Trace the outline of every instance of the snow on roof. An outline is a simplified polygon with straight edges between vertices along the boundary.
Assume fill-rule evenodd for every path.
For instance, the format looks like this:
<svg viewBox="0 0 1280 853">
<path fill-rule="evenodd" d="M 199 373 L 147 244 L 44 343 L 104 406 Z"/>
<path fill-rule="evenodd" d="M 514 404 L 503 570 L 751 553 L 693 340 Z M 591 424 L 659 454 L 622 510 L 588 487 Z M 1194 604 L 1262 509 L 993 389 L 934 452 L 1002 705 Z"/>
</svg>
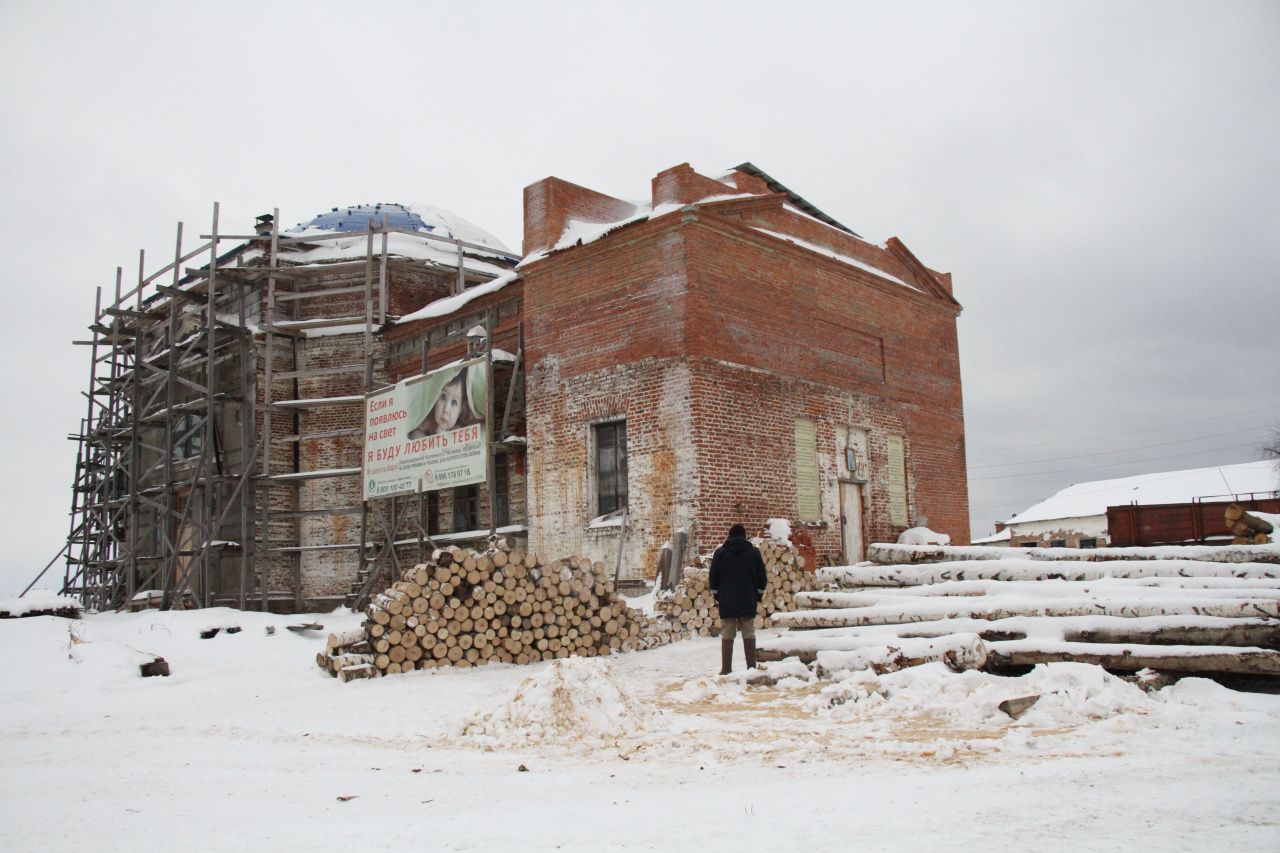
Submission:
<svg viewBox="0 0 1280 853">
<path fill-rule="evenodd" d="M 428 205 L 373 204 L 334 208 L 281 233 L 286 237 L 319 237 L 338 234 L 352 234 L 347 238 L 318 240 L 314 243 L 287 242 L 281 246 L 281 260 L 301 264 L 364 259 L 368 246 L 367 230 L 370 219 L 379 225 L 385 216 L 388 226 L 472 244 L 464 249 L 463 265 L 467 270 L 492 276 L 501 275 L 508 267 L 483 260 L 481 256 L 508 262 L 518 257 L 495 236 L 453 213 Z M 425 261 L 448 267 L 456 267 L 458 260 L 457 248 L 447 242 L 419 238 L 411 234 L 392 232 L 387 235 L 388 255 Z M 252 259 L 262 254 L 261 249 L 250 249 L 244 259 Z M 381 252 L 381 238 L 375 236 L 374 251 Z M 493 247 L 491 252 L 473 246 Z"/>
<path fill-rule="evenodd" d="M 80 611 L 81 603 L 76 599 L 59 595 L 48 589 L 31 590 L 27 595 L 16 598 L 0 599 L 0 613 L 10 617 L 18 617 L 30 614 L 50 613 L 58 611 Z"/>
<path fill-rule="evenodd" d="M 1272 460 L 1140 475 L 1071 485 L 1006 522 L 1016 524 L 1065 518 L 1079 518 L 1104 515 L 1108 506 L 1184 503 L 1199 499 L 1230 499 L 1234 496 L 1271 494 L 1280 489 L 1280 481 Z"/>
<path fill-rule="evenodd" d="M 1008 527 L 992 535 L 971 540 L 971 544 L 975 545 L 979 545 L 1000 542 L 1006 542 L 1011 540 L 1011 531 Z"/>
<path fill-rule="evenodd" d="M 595 242 L 615 230 L 631 223 L 659 218 L 687 207 L 721 201 L 754 197 L 752 193 L 728 193 L 706 197 L 687 205 L 681 202 L 667 202 L 654 206 L 644 201 L 630 201 L 633 209 L 629 215 L 617 220 L 606 222 L 595 222 L 573 219 L 568 220 L 558 240 L 550 249 L 536 252 L 524 258 L 518 266 L 523 266 L 545 257 L 554 252 Z"/>
<path fill-rule="evenodd" d="M 459 294 L 430 302 L 422 308 L 403 316 L 394 322 L 400 324 L 422 319 L 446 316 L 458 310 L 476 298 L 501 289 L 519 278 L 519 274 L 513 270 L 504 272 L 493 280 L 474 286 Z"/>
<path fill-rule="evenodd" d="M 914 291 L 920 292 L 920 288 L 870 264 L 820 245 L 778 232 L 756 226 L 754 230 L 794 244 L 806 249 L 868 272 Z"/>
<path fill-rule="evenodd" d="M 370 219 L 379 224 L 385 218 L 389 226 L 432 233 L 438 236 L 489 246 L 506 255 L 512 255 L 511 250 L 495 236 L 465 219 L 449 211 L 430 205 L 418 203 L 408 205 L 394 204 L 356 205 L 341 208 L 332 208 L 330 212 L 322 213 L 286 232 L 290 236 L 347 232 L 361 232 L 367 229 Z"/>
</svg>

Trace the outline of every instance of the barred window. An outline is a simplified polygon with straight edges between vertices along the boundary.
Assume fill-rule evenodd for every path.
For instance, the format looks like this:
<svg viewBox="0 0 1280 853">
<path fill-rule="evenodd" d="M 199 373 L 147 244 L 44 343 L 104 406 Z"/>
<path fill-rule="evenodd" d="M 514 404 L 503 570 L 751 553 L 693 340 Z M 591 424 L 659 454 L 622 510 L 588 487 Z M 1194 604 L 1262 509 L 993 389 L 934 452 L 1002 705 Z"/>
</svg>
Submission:
<svg viewBox="0 0 1280 853">
<path fill-rule="evenodd" d="M 204 432 L 204 422 L 202 418 L 192 413 L 186 413 L 181 416 L 171 429 L 173 446 L 173 458 L 177 460 L 192 459 L 200 456 L 203 448 Z"/>
<path fill-rule="evenodd" d="M 595 460 L 597 505 L 596 515 L 604 515 L 626 507 L 628 498 L 626 421 L 616 421 L 594 425 Z"/>
<path fill-rule="evenodd" d="M 472 485 L 453 488 L 453 520 L 452 524 L 453 532 L 462 532 L 475 530 L 479 528 L 479 492 L 478 485 Z"/>
<path fill-rule="evenodd" d="M 509 478 L 508 453 L 497 453 L 493 459 L 494 469 L 494 493 L 492 500 L 495 527 L 509 525 L 510 521 Z"/>
</svg>

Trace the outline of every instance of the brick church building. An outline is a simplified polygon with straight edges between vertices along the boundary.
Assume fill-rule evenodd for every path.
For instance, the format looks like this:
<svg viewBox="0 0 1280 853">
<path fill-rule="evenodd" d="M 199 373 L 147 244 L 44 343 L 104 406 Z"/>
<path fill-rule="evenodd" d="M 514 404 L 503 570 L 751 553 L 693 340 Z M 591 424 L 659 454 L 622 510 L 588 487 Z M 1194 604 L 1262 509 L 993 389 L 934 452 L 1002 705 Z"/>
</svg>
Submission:
<svg viewBox="0 0 1280 853">
<path fill-rule="evenodd" d="M 585 554 L 612 564 L 622 547 L 622 577 L 653 577 L 660 548 L 682 529 L 698 554 L 714 549 L 734 521 L 758 530 L 769 518 L 784 518 L 811 540 L 821 562 L 857 562 L 870 541 L 893 541 L 904 528 L 925 524 L 961 543 L 969 539 L 962 401 L 956 323 L 960 310 L 948 275 L 928 268 L 896 237 L 880 247 L 861 238 L 749 163 L 713 180 L 682 163 L 653 177 L 650 202 L 637 205 L 552 177 L 525 188 L 523 262 L 452 312 L 429 309 L 405 317 L 385 331 L 396 379 L 415 372 L 420 344 L 450 326 L 464 328 L 498 307 L 498 335 L 520 328 L 526 374 L 524 424 L 509 471 L 523 481 L 519 521 L 527 531 L 528 547 L 545 555 Z"/>
<path fill-rule="evenodd" d="M 79 443 L 65 588 L 106 609 L 158 590 L 166 603 L 190 594 L 198 603 L 303 610 L 354 602 L 439 543 L 483 541 L 494 528 L 548 558 L 576 555 L 606 562 L 623 579 L 653 578 L 665 542 L 687 542 L 689 555 L 709 553 L 736 521 L 758 531 L 771 518 L 785 519 L 821 562 L 854 563 L 872 541 L 892 541 L 905 528 L 924 524 L 962 543 L 969 539 L 961 388 L 952 280 L 926 267 L 898 239 L 872 245 L 748 162 L 715 179 L 682 164 L 654 176 L 648 201 L 631 203 L 552 177 L 525 188 L 523 251 L 512 252 L 484 230 L 435 207 L 386 204 L 336 208 L 285 232 L 272 214 L 250 235 L 222 234 L 215 205 L 211 243 L 184 253 L 180 225 L 175 261 L 97 308 L 92 333 L 91 398 Z M 397 498 L 362 499 L 366 395 L 485 350 L 493 353 L 486 482 Z"/>
</svg>

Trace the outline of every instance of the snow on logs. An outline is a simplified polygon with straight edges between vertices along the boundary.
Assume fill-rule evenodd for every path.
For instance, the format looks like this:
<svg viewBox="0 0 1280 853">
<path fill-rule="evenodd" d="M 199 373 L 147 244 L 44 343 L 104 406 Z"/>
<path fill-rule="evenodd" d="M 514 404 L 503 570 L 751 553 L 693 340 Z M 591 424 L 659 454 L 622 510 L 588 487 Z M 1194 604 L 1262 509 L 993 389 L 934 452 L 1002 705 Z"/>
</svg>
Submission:
<svg viewBox="0 0 1280 853">
<path fill-rule="evenodd" d="M 1070 560 L 1048 561 L 1021 556 L 1009 559 L 1009 548 L 999 548 L 1004 559 L 962 560 L 953 559 L 924 565 L 866 565 L 822 568 L 817 573 L 818 582 L 833 584 L 843 588 L 916 586 L 959 580 L 1030 581 L 1056 580 L 1085 581 L 1112 578 L 1223 578 L 1280 580 L 1280 562 L 1207 562 L 1183 559 L 1169 559 L 1088 563 Z"/>
<path fill-rule="evenodd" d="M 875 544 L 868 547 L 868 560 L 884 566 L 937 563 L 948 560 L 957 561 L 1008 560 L 1011 552 L 1017 552 L 1022 559 L 1057 563 L 1161 560 L 1180 559 L 1211 563 L 1257 563 L 1280 564 L 1280 544 L 1243 547 L 1237 545 L 1209 546 L 1160 546 L 1081 549 L 1061 548 L 1037 548 L 1015 549 L 1005 546 L 954 546 Z"/>
<path fill-rule="evenodd" d="M 371 599 L 363 631 L 331 635 L 326 650 L 317 656 L 317 664 L 344 680 L 446 666 L 473 667 L 495 662 L 528 663 L 573 655 L 594 656 L 641 646 L 644 618 L 617 596 L 601 565 L 577 556 L 544 565 L 536 555 L 507 547 L 478 552 L 454 546 L 434 551 L 431 561 L 407 569 L 399 581 Z"/>
<path fill-rule="evenodd" d="M 1204 562 L 1199 559 L 1204 549 L 1185 548 L 1180 559 L 1176 549 L 1162 549 L 1162 557 L 1140 561 L 1078 564 L 1071 555 L 1054 563 L 1020 558 L 966 562 L 945 554 L 947 561 L 931 565 L 859 566 L 825 571 L 819 577 L 847 589 L 799 593 L 796 603 L 810 609 L 776 616 L 778 625 L 811 630 L 761 642 L 760 658 L 768 661 L 792 655 L 832 672 L 834 666 L 892 667 L 918 660 L 947 660 L 929 651 L 958 643 L 989 669 L 1062 661 L 1088 662 L 1119 671 L 1150 669 L 1180 673 L 1280 674 L 1280 565 L 1261 562 Z M 1270 545 L 1232 551 L 1266 552 Z M 980 657 L 972 647 L 975 642 L 984 646 Z"/>
<path fill-rule="evenodd" d="M 1273 598 L 1144 597 L 1138 598 L 1084 596 L 1068 598 L 1005 597 L 991 596 L 956 598 L 901 597 L 889 601 L 868 596 L 830 608 L 779 614 L 774 619 L 783 627 L 808 628 L 856 627 L 874 625 L 891 625 L 944 619 L 971 618 L 994 620 L 1017 616 L 1062 617 L 1067 616 L 1115 616 L 1126 617 L 1183 615 L 1187 614 L 1244 618 L 1260 616 L 1280 620 L 1280 600 Z M 812 602 L 815 607 L 829 606 L 820 598 Z M 835 596 L 825 596 L 827 602 Z"/>
<path fill-rule="evenodd" d="M 765 563 L 767 582 L 765 594 L 758 608 L 757 627 L 768 625 L 773 614 L 795 610 L 797 604 L 797 595 L 814 587 L 814 574 L 805 570 L 805 558 L 787 543 L 768 540 L 753 539 Z M 655 601 L 655 609 L 677 634 L 686 632 L 702 636 L 718 636 L 720 627 L 717 605 L 709 586 L 709 570 L 705 568 L 686 568 L 684 576 L 673 592 Z"/>
<path fill-rule="evenodd" d="M 878 675 L 938 660 L 955 672 L 984 667 L 988 658 L 987 646 L 975 633 L 959 633 L 936 639 L 910 639 L 887 642 L 868 641 L 863 645 L 849 649 L 830 649 L 818 651 L 814 655 L 816 675 L 823 678 L 829 678 L 841 672 L 870 669 Z"/>
</svg>

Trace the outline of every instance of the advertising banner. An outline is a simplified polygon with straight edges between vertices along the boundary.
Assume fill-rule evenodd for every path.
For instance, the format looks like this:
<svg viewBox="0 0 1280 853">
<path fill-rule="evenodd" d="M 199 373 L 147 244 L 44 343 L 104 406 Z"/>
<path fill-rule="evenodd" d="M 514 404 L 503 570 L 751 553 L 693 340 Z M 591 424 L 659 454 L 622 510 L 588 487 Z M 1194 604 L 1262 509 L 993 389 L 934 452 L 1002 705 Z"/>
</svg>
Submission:
<svg viewBox="0 0 1280 853">
<path fill-rule="evenodd" d="M 488 440 L 485 425 L 489 397 L 487 361 L 484 357 L 442 368 L 404 380 L 392 387 L 367 396 L 364 450 L 362 457 L 363 500 L 485 482 Z"/>
</svg>

